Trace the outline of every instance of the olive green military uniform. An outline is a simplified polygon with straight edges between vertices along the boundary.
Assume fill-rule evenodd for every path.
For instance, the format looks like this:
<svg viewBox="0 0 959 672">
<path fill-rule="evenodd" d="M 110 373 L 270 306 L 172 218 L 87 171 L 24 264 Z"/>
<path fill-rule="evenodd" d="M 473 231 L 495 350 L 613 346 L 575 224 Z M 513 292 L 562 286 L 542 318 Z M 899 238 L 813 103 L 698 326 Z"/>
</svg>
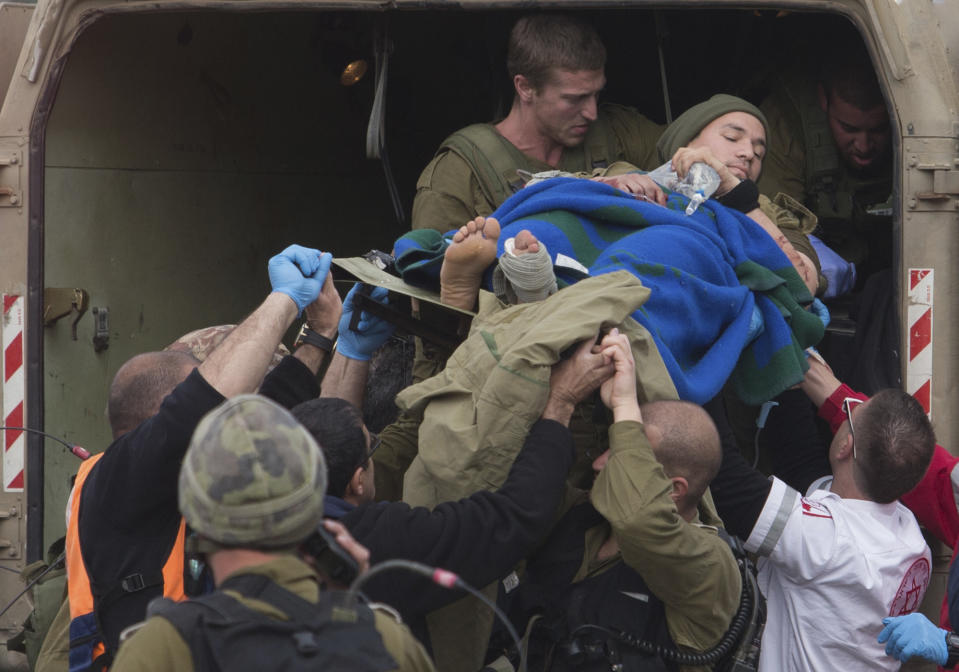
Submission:
<svg viewBox="0 0 959 672">
<path fill-rule="evenodd" d="M 419 414 L 400 413 L 396 420 L 379 432 L 380 446 L 372 458 L 375 464 L 374 476 L 376 499 L 380 501 L 398 501 L 402 499 L 404 475 L 418 452 L 418 430 L 423 417 Z"/>
<path fill-rule="evenodd" d="M 403 488 L 404 502 L 430 507 L 445 501 L 456 500 L 482 489 L 496 489 L 502 484 L 532 424 L 540 416 L 548 398 L 551 368 L 568 347 L 595 336 L 599 327 L 617 326 L 629 336 L 637 366 L 638 391 L 643 401 L 677 398 L 675 388 L 648 332 L 628 316 L 644 303 L 650 291 L 626 270 L 586 279 L 544 300 L 505 308 L 490 293 L 480 292 L 480 310 L 464 343 L 454 352 L 441 373 L 400 393 L 396 400 L 401 409 L 424 415 L 419 431 L 419 452 L 407 472 Z M 440 669 L 467 672 L 481 668 L 493 617 L 471 598 L 448 606 L 428 616 L 433 654 Z M 605 425 L 601 442 L 596 434 L 574 434 L 579 464 L 587 464 L 605 450 Z M 487 593 L 495 600 L 495 585 Z"/>
<path fill-rule="evenodd" d="M 666 625 L 673 643 L 683 651 L 702 652 L 711 649 L 725 635 L 740 604 L 742 580 L 736 559 L 716 531 L 722 525 L 708 490 L 700 501 L 697 515 L 688 522 L 681 517 L 671 497 L 672 483 L 653 453 L 642 424 L 634 421 L 622 421 L 609 426 L 610 456 L 605 467 L 597 476 L 591 492 L 575 491 L 569 503 L 572 508 L 589 501 L 606 520 L 585 530 L 582 563 L 570 581 L 575 584 L 601 575 L 623 562 L 640 575 L 649 590 L 664 604 Z M 541 590 L 558 590 L 554 581 L 546 584 L 531 584 L 534 605 Z M 539 570 L 566 562 L 562 557 L 546 555 Z M 600 558 L 603 547 L 612 535 L 619 549 Z M 576 609 L 579 617 L 593 610 L 566 601 L 564 608 Z M 562 556 L 566 547 L 551 547 L 548 539 L 543 546 Z M 513 670 L 500 659 L 489 667 Z M 680 669 L 700 672 L 705 667 L 683 667 Z M 605 584 L 609 590 L 617 589 L 616 584 Z M 604 600 L 605 594 L 598 593 L 595 600 Z M 577 524 L 564 518 L 561 523 Z M 595 584 L 590 590 L 603 590 Z"/>
<path fill-rule="evenodd" d="M 624 159 L 638 166 L 655 167 L 657 163 L 655 143 L 664 128 L 648 119 L 634 109 L 605 103 L 600 108 L 598 119 L 591 126 L 582 145 L 564 149 L 559 166 L 552 166 L 524 154 L 500 135 L 492 124 L 480 124 L 455 133 L 444 141 L 434 158 L 423 171 L 418 181 L 412 216 L 413 229 L 431 228 L 444 232 L 461 226 L 475 217 L 489 215 L 523 184 L 514 171 L 520 169 L 533 173 L 557 169 L 569 172 L 591 171 Z"/>
<path fill-rule="evenodd" d="M 64 538 L 53 542 L 47 552 L 45 560 L 38 560 L 24 568 L 20 575 L 25 584 L 35 583 L 29 591 L 32 597 L 33 609 L 24 622 L 22 631 L 7 642 L 6 647 L 8 651 L 25 652 L 30 670 L 35 668 L 45 638 L 57 618 L 66 594 L 66 570 L 60 555 L 64 546 Z"/>
<path fill-rule="evenodd" d="M 769 125 L 769 136 L 767 140 L 767 151 L 763 159 L 763 169 L 758 184 L 761 193 L 773 196 L 780 192 L 788 195 L 801 202 L 805 202 L 806 194 L 806 147 L 798 101 L 778 87 L 776 91 L 766 98 L 760 106 L 767 118 Z M 832 143 L 831 134 L 826 124 L 822 130 L 821 144 Z"/>
<path fill-rule="evenodd" d="M 111 670 L 118 672 L 192 672 L 194 668 L 189 647 L 172 624 L 162 617 L 153 617 L 139 630 L 122 644 Z M 434 666 L 423 648 L 413 637 L 408 629 L 384 611 L 375 610 L 375 622 L 386 649 L 397 663 L 396 670 L 403 672 L 433 671 Z M 263 564 L 243 569 L 242 573 L 264 574 L 283 588 L 306 600 L 315 603 L 322 599 L 315 573 L 307 564 L 289 554 Z M 267 603 L 230 593 L 247 607 L 279 619 L 286 616 Z"/>
<path fill-rule="evenodd" d="M 716 529 L 721 523 L 708 493 L 700 503 L 699 516 L 688 522 L 681 518 L 670 496 L 672 484 L 655 457 L 640 423 L 630 421 L 613 424 L 609 429 L 611 454 L 605 467 L 598 475 L 591 491 L 591 502 L 609 523 L 587 531 L 585 558 L 589 558 L 573 581 L 604 571 L 617 557 L 596 561 L 599 549 L 611 532 L 618 543 L 622 560 L 641 575 L 649 588 L 665 605 L 667 625 L 674 642 L 681 647 L 703 651 L 715 646 L 727 630 L 739 606 L 742 582 L 737 563 L 726 542 L 717 535 Z"/>
<path fill-rule="evenodd" d="M 539 418 L 548 399 L 551 368 L 565 350 L 588 338 L 595 338 L 599 327 L 618 327 L 629 336 L 636 362 L 638 389 L 642 401 L 677 398 L 675 388 L 648 332 L 630 317 L 647 299 L 650 290 L 626 270 L 582 280 L 545 300 L 505 308 L 486 292 L 481 293 L 480 310 L 465 341 L 451 356 L 444 371 L 396 396 L 399 408 L 424 415 L 419 430 L 419 453 L 406 475 L 403 499 L 411 505 L 431 507 L 445 501 L 453 501 L 482 489 L 500 488 L 533 423 Z M 598 454 L 593 446 L 577 446 L 577 453 L 592 449 L 593 460 Z"/>
<path fill-rule="evenodd" d="M 66 672 L 69 667 L 69 636 L 70 614 L 68 599 L 64 599 L 54 619 L 49 628 L 39 651 L 34 672 Z"/>
<path fill-rule="evenodd" d="M 868 249 L 867 242 L 880 236 L 870 235 L 878 227 L 888 227 L 891 222 L 890 198 L 892 193 L 891 166 L 876 177 L 866 177 L 854 174 L 840 155 L 829 128 L 827 116 L 819 105 L 815 83 L 795 73 L 786 73 L 760 107 L 769 121 L 768 150 L 763 163 L 763 172 L 758 184 L 761 193 L 772 197 L 781 192 L 807 206 L 818 219 L 822 239 L 848 261 L 861 265 L 870 254 L 874 257 L 881 252 Z"/>
</svg>

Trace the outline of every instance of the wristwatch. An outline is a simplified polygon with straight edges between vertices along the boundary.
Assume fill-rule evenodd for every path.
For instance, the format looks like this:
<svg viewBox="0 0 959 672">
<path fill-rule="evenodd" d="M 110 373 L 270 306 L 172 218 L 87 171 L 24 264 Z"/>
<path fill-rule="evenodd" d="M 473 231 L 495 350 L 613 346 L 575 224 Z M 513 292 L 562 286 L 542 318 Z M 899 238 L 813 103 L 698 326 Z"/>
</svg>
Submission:
<svg viewBox="0 0 959 672">
<path fill-rule="evenodd" d="M 947 646 L 948 657 L 946 663 L 942 666 L 946 669 L 951 669 L 959 663 L 959 635 L 955 632 L 948 632 L 945 637 Z"/>
<path fill-rule="evenodd" d="M 301 328 L 294 342 L 294 347 L 298 347 L 303 344 L 310 344 L 328 353 L 332 353 L 337 339 L 337 334 L 334 334 L 333 339 L 328 338 L 312 330 L 305 322 Z"/>
</svg>

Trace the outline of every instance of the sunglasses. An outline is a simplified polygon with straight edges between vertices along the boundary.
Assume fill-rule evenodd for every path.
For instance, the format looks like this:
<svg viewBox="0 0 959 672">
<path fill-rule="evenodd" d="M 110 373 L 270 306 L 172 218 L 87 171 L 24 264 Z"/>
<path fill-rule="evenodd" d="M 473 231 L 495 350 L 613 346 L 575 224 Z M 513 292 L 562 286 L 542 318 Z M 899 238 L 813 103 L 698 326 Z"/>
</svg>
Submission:
<svg viewBox="0 0 959 672">
<path fill-rule="evenodd" d="M 381 440 L 378 434 L 370 432 L 370 442 L 368 451 L 364 457 L 357 466 L 356 469 L 367 464 L 381 444 Z"/>
<path fill-rule="evenodd" d="M 850 432 L 853 439 L 853 452 L 854 460 L 856 460 L 856 441 L 851 409 L 855 406 L 864 403 L 863 400 L 850 397 L 845 397 L 842 402 L 842 408 L 849 422 Z"/>
</svg>

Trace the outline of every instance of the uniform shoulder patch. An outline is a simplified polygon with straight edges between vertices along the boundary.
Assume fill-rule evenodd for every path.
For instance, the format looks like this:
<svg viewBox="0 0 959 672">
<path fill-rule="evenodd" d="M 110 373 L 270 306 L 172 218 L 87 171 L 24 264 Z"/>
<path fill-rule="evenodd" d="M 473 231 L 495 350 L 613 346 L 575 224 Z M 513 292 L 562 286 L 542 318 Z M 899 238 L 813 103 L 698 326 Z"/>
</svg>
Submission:
<svg viewBox="0 0 959 672">
<path fill-rule="evenodd" d="M 889 616 L 893 617 L 912 613 L 919 607 L 929 582 L 930 576 L 930 565 L 928 560 L 924 557 L 915 561 L 906 572 L 890 608 Z"/>
<path fill-rule="evenodd" d="M 826 518 L 832 519 L 832 515 L 828 509 L 818 502 L 812 501 L 806 498 L 801 498 L 802 515 L 813 517 Z"/>
</svg>

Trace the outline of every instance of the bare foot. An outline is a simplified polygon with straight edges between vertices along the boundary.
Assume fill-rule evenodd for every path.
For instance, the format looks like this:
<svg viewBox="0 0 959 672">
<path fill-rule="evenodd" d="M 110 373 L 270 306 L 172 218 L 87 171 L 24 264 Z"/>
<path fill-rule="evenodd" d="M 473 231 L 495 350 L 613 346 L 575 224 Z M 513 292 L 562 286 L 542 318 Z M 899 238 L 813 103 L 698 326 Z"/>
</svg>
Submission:
<svg viewBox="0 0 959 672">
<path fill-rule="evenodd" d="M 538 252 L 540 246 L 534 235 L 528 230 L 524 229 L 517 234 L 514 239 L 514 247 L 512 252 L 516 257 L 526 253 L 534 253 Z"/>
<path fill-rule="evenodd" d="M 500 229 L 499 222 L 495 218 L 477 217 L 462 227 L 454 234 L 451 245 L 447 248 L 440 274 L 441 286 L 440 296 L 443 303 L 466 310 L 472 310 L 475 305 L 483 274 L 496 257 L 497 245 Z"/>
</svg>

